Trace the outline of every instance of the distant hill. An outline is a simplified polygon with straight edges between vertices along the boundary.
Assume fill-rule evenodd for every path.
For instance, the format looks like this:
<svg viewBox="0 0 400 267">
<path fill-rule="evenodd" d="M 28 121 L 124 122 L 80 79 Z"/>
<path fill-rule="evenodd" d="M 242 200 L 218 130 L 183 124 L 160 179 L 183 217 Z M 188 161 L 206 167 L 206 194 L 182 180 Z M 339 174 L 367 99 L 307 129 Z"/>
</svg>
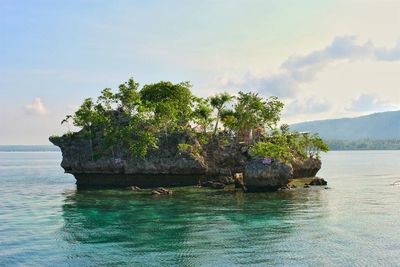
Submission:
<svg viewBox="0 0 400 267">
<path fill-rule="evenodd" d="M 319 133 L 321 137 L 327 140 L 359 140 L 364 139 L 377 140 L 400 139 L 400 111 L 390 111 L 388 112 L 376 113 L 364 116 L 352 118 L 333 119 L 305 122 L 290 125 L 291 130 L 302 131 L 307 131 Z"/>
</svg>

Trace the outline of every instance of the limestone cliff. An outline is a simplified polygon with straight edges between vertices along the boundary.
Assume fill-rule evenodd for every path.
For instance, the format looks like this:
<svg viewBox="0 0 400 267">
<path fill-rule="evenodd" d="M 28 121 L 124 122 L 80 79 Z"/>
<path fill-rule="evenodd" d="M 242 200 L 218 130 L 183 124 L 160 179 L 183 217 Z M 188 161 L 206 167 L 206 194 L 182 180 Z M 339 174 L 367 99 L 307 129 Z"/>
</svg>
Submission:
<svg viewBox="0 0 400 267">
<path fill-rule="evenodd" d="M 50 141 L 61 149 L 63 158 L 61 165 L 67 173 L 73 174 L 77 180 L 78 185 L 120 186 L 135 185 L 146 187 L 181 185 L 196 185 L 199 181 L 210 180 L 217 180 L 228 177 L 232 177 L 233 173 L 242 172 L 248 158 L 247 149 L 242 149 L 244 145 L 236 144 L 223 145 L 216 139 L 203 146 L 193 137 L 184 133 L 160 136 L 157 149 L 150 150 L 146 158 L 137 158 L 131 155 L 127 148 L 119 147 L 113 151 L 113 155 L 109 153 L 99 155 L 100 145 L 79 133 L 59 137 L 51 137 Z M 178 144 L 189 144 L 196 149 L 196 153 L 188 151 L 179 151 Z"/>
<path fill-rule="evenodd" d="M 194 185 L 204 181 L 214 180 L 225 183 L 234 183 L 233 177 L 235 173 L 243 173 L 247 169 L 247 186 L 254 191 L 261 190 L 266 188 L 273 189 L 286 182 L 290 178 L 311 177 L 316 175 L 321 166 L 320 159 L 308 159 L 304 161 L 293 159 L 291 166 L 286 164 L 274 164 L 268 167 L 268 171 L 263 165 L 260 170 L 256 170 L 254 161 L 248 152 L 248 146 L 243 143 L 232 142 L 225 144 L 217 138 L 210 140 L 207 144 L 201 145 L 192 135 L 185 133 L 178 133 L 160 136 L 157 149 L 150 150 L 145 158 L 136 158 L 124 145 L 115 147 L 112 151 L 104 149 L 99 142 L 100 138 L 91 139 L 79 132 L 58 137 L 51 137 L 50 141 L 61 148 L 63 159 L 61 165 L 67 173 L 73 174 L 77 181 L 78 186 L 128 186 L 135 185 L 143 187 L 174 186 Z M 191 151 L 181 151 L 177 148 L 179 144 L 189 144 L 192 149 Z M 271 180 L 274 176 L 283 178 L 277 183 Z M 268 172 L 268 175 L 259 175 L 258 172 Z M 259 177 L 264 177 L 265 181 L 261 181 Z"/>
</svg>

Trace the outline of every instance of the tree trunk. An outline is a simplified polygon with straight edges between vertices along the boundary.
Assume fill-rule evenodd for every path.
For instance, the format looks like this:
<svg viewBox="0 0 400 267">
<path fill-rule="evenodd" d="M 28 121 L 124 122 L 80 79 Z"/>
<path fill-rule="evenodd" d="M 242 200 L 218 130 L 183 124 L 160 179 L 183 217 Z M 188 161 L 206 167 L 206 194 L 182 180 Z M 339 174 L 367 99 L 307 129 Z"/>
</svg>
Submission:
<svg viewBox="0 0 400 267">
<path fill-rule="evenodd" d="M 218 127 L 220 112 L 218 109 L 217 116 L 214 132 L 214 136 L 216 136 L 217 131 Z"/>
</svg>

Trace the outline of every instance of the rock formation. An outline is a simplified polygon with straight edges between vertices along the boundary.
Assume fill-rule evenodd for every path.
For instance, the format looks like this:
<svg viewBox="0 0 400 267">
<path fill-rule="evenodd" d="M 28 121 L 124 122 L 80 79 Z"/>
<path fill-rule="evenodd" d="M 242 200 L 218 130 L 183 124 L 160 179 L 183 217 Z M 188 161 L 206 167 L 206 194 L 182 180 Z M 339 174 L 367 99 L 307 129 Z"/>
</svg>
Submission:
<svg viewBox="0 0 400 267">
<path fill-rule="evenodd" d="M 243 177 L 236 181 L 237 186 L 244 188 L 248 191 L 271 191 L 285 185 L 289 178 L 314 177 L 322 165 L 319 159 L 308 159 L 304 161 L 293 159 L 291 165 L 275 161 L 270 164 L 264 164 L 261 159 L 251 157 L 248 152 L 248 146 L 243 143 L 232 142 L 225 144 L 216 138 L 201 146 L 198 141 L 189 134 L 183 133 L 163 136 L 159 138 L 158 149 L 150 150 L 145 158 L 136 158 L 131 156 L 125 147 L 116 147 L 114 151 L 100 154 L 102 150 L 101 144 L 92 141 L 80 132 L 60 137 L 51 137 L 50 141 L 61 148 L 63 159 L 61 165 L 67 173 L 73 174 L 77 181 L 77 185 L 81 187 L 125 187 L 134 185 L 144 188 L 195 185 L 210 181 L 210 184 L 215 184 L 214 188 L 224 188 L 224 185 L 235 183 L 235 177 Z M 193 149 L 189 151 L 179 151 L 178 144 L 189 144 Z"/>
<path fill-rule="evenodd" d="M 269 191 L 274 191 L 283 186 L 287 184 L 289 179 L 293 177 L 293 169 L 291 165 L 277 161 L 274 161 L 270 164 L 264 164 L 262 158 L 259 158 L 249 161 L 245 168 L 244 173 L 243 180 L 246 191 L 250 192 Z"/>
<path fill-rule="evenodd" d="M 315 178 L 311 180 L 308 184 L 309 186 L 312 185 L 327 185 L 327 181 L 322 178 L 316 177 Z"/>
<path fill-rule="evenodd" d="M 216 140 L 202 146 L 191 136 L 183 133 L 159 137 L 158 149 L 149 151 L 148 155 L 143 159 L 130 157 L 126 148 L 117 148 L 114 154 L 96 155 L 96 151 L 101 150 L 96 143 L 92 145 L 88 138 L 78 133 L 71 135 L 65 135 L 61 137 L 51 137 L 50 141 L 61 148 L 63 159 L 61 165 L 67 173 L 74 174 L 78 186 L 110 186 L 123 187 L 135 185 L 145 188 L 163 186 L 175 186 L 194 185 L 206 181 L 216 181 L 226 184 L 234 183 L 233 173 L 242 172 L 248 159 L 247 150 L 242 153 L 244 144 L 233 144 L 223 145 Z M 189 144 L 199 150 L 195 153 L 188 151 L 179 151 L 178 146 L 182 143 Z"/>
<path fill-rule="evenodd" d="M 293 178 L 297 178 L 314 177 L 320 169 L 321 167 L 321 162 L 319 159 L 313 158 L 309 158 L 303 161 L 299 159 L 294 158 L 291 163 L 291 164 L 293 168 Z"/>
</svg>

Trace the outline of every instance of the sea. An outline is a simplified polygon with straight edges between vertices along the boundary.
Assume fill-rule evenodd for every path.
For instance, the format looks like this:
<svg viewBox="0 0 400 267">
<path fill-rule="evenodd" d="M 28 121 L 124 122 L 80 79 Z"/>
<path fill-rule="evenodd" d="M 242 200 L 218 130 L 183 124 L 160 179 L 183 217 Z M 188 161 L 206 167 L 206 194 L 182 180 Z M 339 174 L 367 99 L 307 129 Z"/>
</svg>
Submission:
<svg viewBox="0 0 400 267">
<path fill-rule="evenodd" d="M 104 190 L 77 190 L 73 176 L 64 173 L 60 165 L 62 157 L 58 150 L 34 149 L 29 151 L 10 149 L 0 152 L 0 266 L 400 266 L 400 151 L 333 151 L 322 155 L 323 166 L 318 175 L 328 181 L 328 188 L 322 187 L 301 188 L 285 192 L 259 193 L 244 193 L 237 190 L 219 190 L 192 188 L 173 188 L 173 194 L 166 196 L 153 196 L 147 191 L 136 192 L 124 189 Z"/>
</svg>

